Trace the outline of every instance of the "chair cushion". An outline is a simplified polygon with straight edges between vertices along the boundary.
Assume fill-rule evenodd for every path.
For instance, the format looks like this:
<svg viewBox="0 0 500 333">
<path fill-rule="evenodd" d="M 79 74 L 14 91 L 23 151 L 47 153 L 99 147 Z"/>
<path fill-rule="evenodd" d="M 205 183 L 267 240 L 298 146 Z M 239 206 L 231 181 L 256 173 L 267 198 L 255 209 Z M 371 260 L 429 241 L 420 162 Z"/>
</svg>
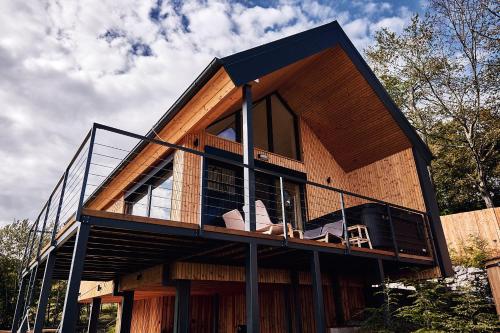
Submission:
<svg viewBox="0 0 500 333">
<path fill-rule="evenodd" d="M 261 200 L 256 200 L 255 202 L 256 214 L 256 229 L 257 231 L 261 230 L 265 230 L 272 226 L 273 224 L 269 217 L 267 210 L 264 204 Z M 245 212 L 248 210 L 247 205 L 243 205 L 243 211 Z"/>
<path fill-rule="evenodd" d="M 241 214 L 238 209 L 234 209 L 222 215 L 223 220 L 224 220 L 227 229 L 245 230 L 245 225 L 244 220 Z"/>
<path fill-rule="evenodd" d="M 327 233 L 334 235 L 338 237 L 343 237 L 343 221 L 341 220 L 339 221 L 338 221 L 326 224 L 323 226 L 322 233 L 326 234 Z"/>
<path fill-rule="evenodd" d="M 322 227 L 319 227 L 317 228 L 304 231 L 304 235 L 302 236 L 306 239 L 310 239 L 318 237 L 322 235 Z"/>
</svg>

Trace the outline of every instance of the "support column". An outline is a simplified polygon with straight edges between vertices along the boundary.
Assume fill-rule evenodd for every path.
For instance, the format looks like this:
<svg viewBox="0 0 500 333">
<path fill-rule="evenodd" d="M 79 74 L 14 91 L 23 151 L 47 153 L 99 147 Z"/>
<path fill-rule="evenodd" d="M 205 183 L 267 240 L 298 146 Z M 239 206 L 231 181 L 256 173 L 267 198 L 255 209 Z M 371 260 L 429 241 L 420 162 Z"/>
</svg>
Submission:
<svg viewBox="0 0 500 333">
<path fill-rule="evenodd" d="M 75 332 L 76 324 L 78 317 L 78 296 L 82 275 L 90 227 L 87 223 L 80 223 L 76 237 L 73 253 L 71 266 L 68 280 L 61 325 L 61 332 Z"/>
<path fill-rule="evenodd" d="M 41 333 L 44 326 L 47 305 L 51 290 L 52 284 L 52 276 L 53 270 L 55 263 L 56 257 L 54 251 L 51 251 L 48 255 L 46 262 L 39 298 L 36 315 L 35 321 L 33 329 L 35 333 Z"/>
<path fill-rule="evenodd" d="M 213 297 L 212 303 L 213 313 L 212 332 L 213 333 L 218 333 L 219 331 L 219 295 L 217 294 L 216 293 Z"/>
<path fill-rule="evenodd" d="M 438 207 L 433 184 L 430 178 L 428 167 L 426 162 L 415 148 L 413 148 L 413 154 L 417 171 L 427 212 L 430 217 L 431 232 L 432 232 L 436 251 L 435 255 L 442 275 L 446 277 L 451 276 L 454 274 L 443 230 L 440 219 L 439 207 Z"/>
<path fill-rule="evenodd" d="M 27 283 L 26 278 L 21 276 L 21 279 L 18 294 L 16 306 L 13 319 L 12 326 L 12 332 L 16 332 L 18 330 L 21 317 L 22 317 L 25 303 L 25 296 Z"/>
<path fill-rule="evenodd" d="M 190 330 L 190 288 L 191 282 L 188 280 L 178 280 L 176 283 L 176 295 L 175 299 L 174 320 L 174 333 L 188 333 Z"/>
<path fill-rule="evenodd" d="M 258 272 L 257 249 L 257 244 L 253 242 L 248 244 L 246 255 L 246 276 L 245 280 L 246 288 L 246 323 L 247 333 L 258 333 L 260 329 L 259 303 L 258 296 Z"/>
<path fill-rule="evenodd" d="M 256 225 L 255 198 L 255 182 L 254 159 L 253 120 L 251 85 L 245 84 L 242 88 L 242 98 L 243 102 L 242 107 L 242 132 L 243 154 L 243 163 L 249 167 L 244 167 L 244 193 L 245 215 L 245 230 L 250 231 L 255 231 Z"/>
<path fill-rule="evenodd" d="M 325 322 L 324 302 L 323 295 L 323 291 L 322 280 L 321 276 L 319 255 L 317 251 L 313 251 L 311 257 L 311 263 L 312 286 L 313 296 L 314 310 L 316 326 L 316 332 L 320 333 L 324 333 L 326 329 Z"/>
<path fill-rule="evenodd" d="M 131 328 L 132 315 L 134 299 L 134 291 L 123 291 L 122 294 L 123 299 L 122 302 L 120 322 L 120 329 L 119 333 L 129 333 Z"/>
<path fill-rule="evenodd" d="M 335 307 L 336 322 L 337 326 L 341 326 L 344 325 L 344 311 L 342 299 L 342 294 L 339 274 L 334 272 L 332 282 L 333 296 Z"/>
<path fill-rule="evenodd" d="M 300 292 L 299 275 L 297 271 L 291 271 L 291 284 L 292 300 L 294 311 L 294 318 L 295 316 L 294 323 L 295 323 L 294 328 L 295 333 L 302 333 L 302 315 L 301 311 Z"/>
<path fill-rule="evenodd" d="M 99 314 L 100 316 L 101 298 L 99 297 L 94 297 L 92 300 L 90 316 L 88 326 L 87 333 L 97 333 Z"/>
</svg>

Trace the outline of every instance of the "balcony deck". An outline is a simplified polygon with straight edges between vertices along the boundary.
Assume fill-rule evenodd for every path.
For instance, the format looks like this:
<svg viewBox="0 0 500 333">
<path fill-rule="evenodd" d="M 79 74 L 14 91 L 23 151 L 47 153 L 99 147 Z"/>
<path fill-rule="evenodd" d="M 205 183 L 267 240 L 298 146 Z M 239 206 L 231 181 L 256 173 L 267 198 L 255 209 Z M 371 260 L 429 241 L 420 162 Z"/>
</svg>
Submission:
<svg viewBox="0 0 500 333">
<path fill-rule="evenodd" d="M 222 227 L 206 226 L 202 229 L 196 224 L 164 220 L 88 209 L 83 209 L 82 214 L 82 222 L 91 225 L 87 247 L 83 275 L 83 280 L 109 281 L 122 275 L 151 267 L 158 264 L 179 261 L 185 261 L 233 265 L 243 265 L 245 245 L 254 241 L 259 247 L 259 267 L 288 268 L 302 269 L 308 265 L 308 253 L 312 250 L 339 260 L 352 260 L 367 258 L 377 258 L 423 268 L 432 266 L 434 262 L 432 257 L 400 253 L 398 257 L 395 252 L 376 249 L 363 248 L 352 246 L 348 254 L 344 245 L 296 238 L 285 239 L 281 236 L 227 229 Z M 59 232 L 56 237 L 56 262 L 54 270 L 54 279 L 67 279 L 71 266 L 73 250 L 78 223 L 73 218 Z M 46 246 L 41 254 L 41 262 L 51 247 Z"/>
</svg>

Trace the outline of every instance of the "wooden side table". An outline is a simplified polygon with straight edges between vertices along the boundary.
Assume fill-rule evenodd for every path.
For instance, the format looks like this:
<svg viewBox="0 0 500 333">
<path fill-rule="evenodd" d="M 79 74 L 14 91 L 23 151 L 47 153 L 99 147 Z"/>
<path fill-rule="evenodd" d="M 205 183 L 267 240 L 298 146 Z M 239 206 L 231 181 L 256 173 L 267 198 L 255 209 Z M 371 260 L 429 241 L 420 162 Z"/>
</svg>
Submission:
<svg viewBox="0 0 500 333">
<path fill-rule="evenodd" d="M 373 249 L 369 236 L 367 228 L 365 225 L 364 225 L 359 224 L 348 227 L 349 239 L 349 244 L 352 245 L 359 247 L 362 247 L 363 244 L 368 244 L 369 248 Z"/>
</svg>

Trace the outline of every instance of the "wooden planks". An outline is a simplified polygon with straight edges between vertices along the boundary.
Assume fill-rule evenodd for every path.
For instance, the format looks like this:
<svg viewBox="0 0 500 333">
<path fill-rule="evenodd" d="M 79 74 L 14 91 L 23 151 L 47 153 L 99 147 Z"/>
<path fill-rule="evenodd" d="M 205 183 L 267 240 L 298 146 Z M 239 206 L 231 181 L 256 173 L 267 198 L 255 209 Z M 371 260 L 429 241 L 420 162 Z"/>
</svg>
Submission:
<svg viewBox="0 0 500 333">
<path fill-rule="evenodd" d="M 158 134 L 161 139 L 168 142 L 175 143 L 179 142 L 194 126 L 199 124 L 202 119 L 206 119 L 209 114 L 213 113 L 217 114 L 217 110 L 225 110 L 230 105 L 234 103 L 234 96 L 230 96 L 236 89 L 230 78 L 222 67 L 209 81 L 187 104 Z M 114 203 L 127 187 L 130 184 L 159 159 L 163 157 L 168 153 L 170 149 L 166 147 L 153 144 L 148 144 L 102 191 L 87 204 L 87 207 L 95 209 L 104 209 L 108 206 Z"/>
<path fill-rule="evenodd" d="M 323 142 L 305 121 L 301 121 L 300 126 L 302 142 L 303 160 L 308 179 L 313 182 L 342 189 L 384 201 L 418 210 L 425 211 L 425 207 L 416 168 L 411 149 L 407 149 L 350 172 L 345 172 L 331 153 L 324 146 Z M 339 194 L 335 192 L 308 185 L 306 188 L 309 218 L 312 219 L 340 209 L 340 203 Z M 362 204 L 368 201 L 345 195 L 346 207 Z"/>
<path fill-rule="evenodd" d="M 302 69 L 291 79 L 282 85 L 278 90 L 294 111 L 298 112 L 324 142 L 325 146 L 332 154 L 345 171 L 350 171 L 369 164 L 407 148 L 411 148 L 411 143 L 368 83 L 340 46 L 335 46 L 325 52 L 312 63 Z"/>
<path fill-rule="evenodd" d="M 481 210 L 441 216 L 441 221 L 447 244 L 450 250 L 452 249 L 458 253 L 462 251 L 462 244 L 468 240 L 472 236 L 478 236 L 487 242 L 488 246 L 492 252 L 492 256 L 496 256 L 500 255 L 500 208 L 490 208 Z"/>
<path fill-rule="evenodd" d="M 497 257 L 487 262 L 486 265 L 488 279 L 494 300 L 496 308 L 497 314 L 500 315 L 500 268 L 499 264 L 500 262 L 500 258 Z"/>
</svg>

